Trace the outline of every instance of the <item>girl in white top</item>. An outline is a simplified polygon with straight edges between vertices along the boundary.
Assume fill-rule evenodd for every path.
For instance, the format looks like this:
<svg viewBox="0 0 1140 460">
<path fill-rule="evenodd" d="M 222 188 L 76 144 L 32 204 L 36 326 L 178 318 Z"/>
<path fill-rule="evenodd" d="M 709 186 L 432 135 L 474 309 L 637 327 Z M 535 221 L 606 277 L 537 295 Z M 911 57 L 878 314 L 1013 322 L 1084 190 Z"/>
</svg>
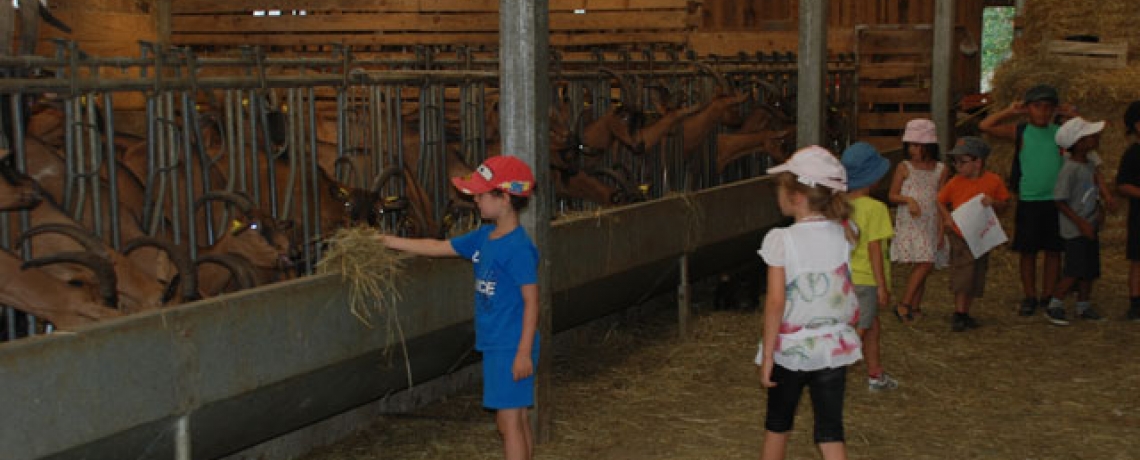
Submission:
<svg viewBox="0 0 1140 460">
<path fill-rule="evenodd" d="M 762 342 L 755 362 L 759 366 L 763 386 L 769 389 L 762 460 L 783 459 L 798 403 L 805 386 L 811 391 L 815 423 L 815 440 L 826 460 L 846 459 L 842 415 L 847 366 L 861 359 L 861 343 L 855 328 L 859 313 L 848 266 L 852 237 L 850 228 L 844 224 L 851 210 L 843 194 L 846 189 L 846 173 L 838 159 L 822 147 L 812 146 L 798 151 L 784 164 L 768 170 L 769 174 L 776 174 L 778 204 L 782 213 L 796 219 L 791 227 L 773 229 L 765 236 L 759 253 L 769 267 Z"/>
</svg>

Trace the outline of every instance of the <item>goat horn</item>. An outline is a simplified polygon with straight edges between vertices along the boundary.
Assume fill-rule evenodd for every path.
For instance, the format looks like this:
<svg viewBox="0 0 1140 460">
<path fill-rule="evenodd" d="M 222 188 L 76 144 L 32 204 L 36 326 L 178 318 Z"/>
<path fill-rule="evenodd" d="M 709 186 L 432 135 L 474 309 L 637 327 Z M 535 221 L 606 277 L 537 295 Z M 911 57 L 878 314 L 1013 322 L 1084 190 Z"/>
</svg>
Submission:
<svg viewBox="0 0 1140 460">
<path fill-rule="evenodd" d="M 724 75 L 714 69 L 706 63 L 702 62 L 694 62 L 698 67 L 712 76 L 716 79 L 717 83 L 722 89 L 723 92 L 727 93 L 731 91 L 732 87 L 729 83 Z"/>
<path fill-rule="evenodd" d="M 244 214 L 248 215 L 255 206 L 253 202 L 248 198 L 238 193 L 226 191 L 212 191 L 204 194 L 196 200 L 195 207 L 196 210 L 209 201 L 224 201 L 238 208 Z"/>
<path fill-rule="evenodd" d="M 240 255 L 229 253 L 223 254 L 208 254 L 200 256 L 195 262 L 196 267 L 206 263 L 213 263 L 222 266 L 232 273 L 233 279 L 237 282 L 239 289 L 242 290 L 257 286 L 256 278 L 252 266 L 248 260 Z"/>
<path fill-rule="evenodd" d="M 636 100 L 636 94 L 628 86 L 626 79 L 611 69 L 605 67 L 601 67 L 597 70 L 602 74 L 610 76 L 618 81 L 619 85 L 622 90 L 622 100 L 625 105 L 629 106 L 631 110 L 639 110 L 640 107 Z"/>
<path fill-rule="evenodd" d="M 85 250 L 104 258 L 108 256 L 105 244 L 97 237 L 83 229 L 72 225 L 57 223 L 41 224 L 22 233 L 15 244 L 20 245 L 34 236 L 47 233 L 56 233 L 71 237 L 74 241 L 83 246 Z"/>
<path fill-rule="evenodd" d="M 616 182 L 620 190 L 630 197 L 643 198 L 639 190 L 636 185 L 630 182 L 626 175 L 618 172 L 610 168 L 600 168 L 592 172 L 592 174 L 610 178 Z"/>
<path fill-rule="evenodd" d="M 394 177 L 402 173 L 401 167 L 396 166 L 392 166 L 387 168 L 373 181 L 371 189 L 372 193 L 379 193 L 384 186 Z"/>
<path fill-rule="evenodd" d="M 180 281 L 182 292 L 183 301 L 189 301 L 197 298 L 198 288 L 198 281 L 197 272 L 186 253 L 169 241 L 149 236 L 141 236 L 128 241 L 123 247 L 121 252 L 125 255 L 129 255 L 133 251 L 146 246 L 153 247 L 166 253 L 170 260 L 176 267 L 181 277 Z"/>
<path fill-rule="evenodd" d="M 99 292 L 105 304 L 111 308 L 118 308 L 117 278 L 112 263 L 105 258 L 89 252 L 82 252 L 74 251 L 60 253 L 30 260 L 24 263 L 21 268 L 24 269 L 41 267 L 58 263 L 73 263 L 83 265 L 94 272 L 99 283 Z"/>
</svg>

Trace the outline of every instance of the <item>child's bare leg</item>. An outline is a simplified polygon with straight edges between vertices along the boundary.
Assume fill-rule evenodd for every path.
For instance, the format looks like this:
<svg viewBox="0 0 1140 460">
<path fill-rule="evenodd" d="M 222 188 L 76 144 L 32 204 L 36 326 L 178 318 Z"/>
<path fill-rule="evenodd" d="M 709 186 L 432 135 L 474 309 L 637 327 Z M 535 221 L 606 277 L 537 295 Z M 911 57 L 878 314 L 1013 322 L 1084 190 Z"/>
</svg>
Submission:
<svg viewBox="0 0 1140 460">
<path fill-rule="evenodd" d="M 1077 281 L 1076 278 L 1070 277 L 1063 277 L 1057 284 L 1052 296 L 1054 299 L 1064 300 L 1074 285 Z"/>
<path fill-rule="evenodd" d="M 1019 264 L 1021 281 L 1024 297 L 1034 299 L 1038 298 L 1036 287 L 1037 252 L 1026 252 L 1020 254 Z"/>
<path fill-rule="evenodd" d="M 1051 292 L 1055 292 L 1054 288 L 1060 277 L 1061 259 L 1061 252 L 1057 251 L 1045 251 L 1044 266 L 1042 282 L 1042 294 L 1046 295 Z"/>
<path fill-rule="evenodd" d="M 786 449 L 789 433 L 777 433 L 766 430 L 761 456 L 761 460 L 784 460 L 786 453 Z"/>
<path fill-rule="evenodd" d="M 1129 276 L 1129 285 L 1130 297 L 1140 297 L 1140 261 L 1134 261 L 1130 263 Z"/>
<path fill-rule="evenodd" d="M 828 442 L 819 444 L 820 450 L 825 460 L 845 460 L 847 459 L 844 442 Z"/>
<path fill-rule="evenodd" d="M 496 414 L 496 422 L 503 442 L 504 456 L 505 460 L 529 460 L 528 434 L 529 428 L 526 422 L 526 408 L 514 408 L 512 409 L 499 409 Z"/>
<path fill-rule="evenodd" d="M 863 353 L 867 368 L 868 375 L 874 376 L 878 376 L 883 370 L 881 362 L 880 349 L 880 342 L 881 328 L 879 318 L 877 317 L 873 320 L 870 328 L 859 331 L 862 339 Z"/>
<path fill-rule="evenodd" d="M 1077 298 L 1078 302 L 1086 302 L 1090 300 L 1092 291 L 1093 281 L 1089 279 L 1082 279 L 1077 282 L 1078 291 Z"/>
<path fill-rule="evenodd" d="M 930 273 L 933 269 L 933 263 L 918 263 L 914 264 L 908 279 L 906 290 L 903 298 L 906 305 L 916 309 L 920 307 L 924 293 L 925 283 Z"/>
<path fill-rule="evenodd" d="M 955 293 L 955 312 L 958 313 L 968 314 L 970 306 L 972 299 L 969 293 L 963 293 Z"/>
</svg>

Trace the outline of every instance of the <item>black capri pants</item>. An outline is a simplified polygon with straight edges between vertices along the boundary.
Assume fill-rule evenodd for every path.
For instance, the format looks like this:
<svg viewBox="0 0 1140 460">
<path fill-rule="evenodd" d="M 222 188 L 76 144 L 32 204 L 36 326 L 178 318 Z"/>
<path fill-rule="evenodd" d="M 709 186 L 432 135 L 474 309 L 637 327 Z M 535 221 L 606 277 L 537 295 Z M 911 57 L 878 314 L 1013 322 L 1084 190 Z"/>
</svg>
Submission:
<svg viewBox="0 0 1140 460">
<path fill-rule="evenodd" d="M 776 433 L 784 433 L 790 431 L 793 427 L 796 410 L 805 386 L 809 389 L 815 418 L 814 437 L 815 443 L 844 442 L 843 409 L 847 367 L 823 369 L 814 371 L 793 371 L 775 364 L 772 374 L 772 380 L 777 386 L 768 389 L 767 413 L 765 423 L 765 430 Z"/>
</svg>

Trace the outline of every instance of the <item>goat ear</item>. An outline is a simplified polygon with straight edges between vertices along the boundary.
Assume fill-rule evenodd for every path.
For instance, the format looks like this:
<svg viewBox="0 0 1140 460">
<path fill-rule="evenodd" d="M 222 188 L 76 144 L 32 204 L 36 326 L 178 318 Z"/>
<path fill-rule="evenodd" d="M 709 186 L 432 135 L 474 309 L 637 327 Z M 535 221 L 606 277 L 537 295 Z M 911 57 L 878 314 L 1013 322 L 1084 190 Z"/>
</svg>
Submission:
<svg viewBox="0 0 1140 460">
<path fill-rule="evenodd" d="M 333 198 L 338 200 L 345 201 L 350 197 L 350 191 L 346 188 L 342 186 L 333 184 L 329 186 L 329 192 Z"/>
<path fill-rule="evenodd" d="M 248 227 L 245 223 L 238 219 L 231 220 L 228 232 L 233 236 L 237 236 L 238 235 L 245 231 Z"/>
</svg>

